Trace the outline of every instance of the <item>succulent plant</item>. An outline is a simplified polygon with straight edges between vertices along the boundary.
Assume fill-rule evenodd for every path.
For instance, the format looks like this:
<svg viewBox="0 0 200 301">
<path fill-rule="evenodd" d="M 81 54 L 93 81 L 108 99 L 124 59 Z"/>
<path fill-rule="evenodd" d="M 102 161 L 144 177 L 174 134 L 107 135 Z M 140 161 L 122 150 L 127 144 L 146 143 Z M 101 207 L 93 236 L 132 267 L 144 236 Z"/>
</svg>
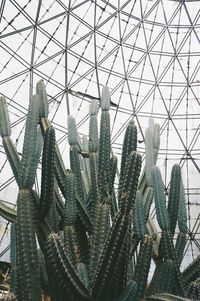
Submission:
<svg viewBox="0 0 200 301">
<path fill-rule="evenodd" d="M 55 137 L 54 130 L 48 118 L 48 105 L 44 82 L 39 80 L 36 89 L 36 95 L 30 100 L 22 156 L 20 157 L 10 137 L 10 123 L 5 99 L 0 99 L 0 111 L 1 117 L 0 130 L 5 150 L 19 188 L 16 212 L 0 201 L 0 214 L 12 223 L 12 234 L 11 253 L 13 269 L 11 291 L 15 294 L 18 301 L 41 301 L 41 283 L 46 283 L 53 301 L 77 300 L 108 301 L 139 301 L 146 295 L 153 300 L 153 295 L 162 293 L 163 300 L 174 300 L 169 293 L 186 296 L 185 284 L 191 293 L 196 295 L 196 279 L 185 272 L 180 274 L 180 267 L 186 240 L 187 227 L 186 212 L 180 168 L 177 164 L 172 171 L 168 208 L 160 171 L 156 164 L 160 142 L 159 126 L 151 119 L 145 138 L 147 157 L 144 172 L 140 175 L 142 160 L 141 156 L 137 151 L 137 127 L 131 118 L 125 133 L 123 144 L 118 188 L 114 187 L 117 168 L 117 159 L 112 152 L 110 138 L 110 99 L 108 87 L 104 87 L 102 91 L 100 129 L 98 133 L 97 113 L 98 105 L 94 100 L 90 106 L 89 137 L 84 136 L 82 143 L 73 116 L 68 116 L 68 139 L 70 147 L 70 168 L 65 168 Z M 155 233 L 148 226 L 150 208 L 154 197 L 158 222 L 162 231 L 160 242 L 156 237 L 157 248 L 155 252 Z M 37 193 L 33 188 L 37 167 L 40 160 L 41 148 L 43 146 L 41 190 Z M 152 257 L 157 265 L 149 290 L 146 289 L 149 270 Z M 175 247 L 172 241 L 177 224 L 180 231 Z M 40 249 L 39 251 L 36 241 L 38 240 Z"/>
</svg>

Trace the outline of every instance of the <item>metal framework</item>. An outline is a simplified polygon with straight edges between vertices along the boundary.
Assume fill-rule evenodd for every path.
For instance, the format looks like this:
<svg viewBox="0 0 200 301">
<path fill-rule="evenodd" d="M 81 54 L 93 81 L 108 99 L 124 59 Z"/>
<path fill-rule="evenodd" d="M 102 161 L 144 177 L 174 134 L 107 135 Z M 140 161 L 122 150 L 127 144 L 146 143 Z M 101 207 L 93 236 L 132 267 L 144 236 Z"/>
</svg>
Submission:
<svg viewBox="0 0 200 301">
<path fill-rule="evenodd" d="M 45 81 L 50 103 L 50 117 L 57 132 L 57 139 L 63 153 L 66 153 L 67 121 L 67 114 L 73 114 L 76 118 L 80 133 L 84 133 L 87 126 L 88 114 L 88 104 L 93 97 L 99 99 L 102 85 L 109 85 L 112 99 L 117 106 L 113 106 L 111 111 L 112 129 L 112 149 L 117 155 L 120 151 L 124 130 L 130 118 L 134 117 L 139 129 L 139 150 L 144 154 L 144 131 L 149 117 L 153 117 L 161 125 L 161 146 L 158 163 L 164 175 L 164 183 L 167 191 L 169 184 L 169 176 L 172 166 L 175 162 L 181 165 L 183 173 L 188 206 L 188 243 L 185 251 L 187 263 L 198 254 L 200 247 L 200 184 L 200 97 L 200 1 L 132 0 L 108 0 L 63 1 L 59 0 L 2 0 L 0 7 L 0 93 L 8 98 L 14 138 L 20 152 L 28 103 L 28 99 L 34 94 L 36 81 L 43 77 Z M 13 194 L 16 188 L 1 144 L 0 147 L 0 198 L 15 206 Z M 4 233 L 1 238 L 1 256 L 5 255 L 9 249 L 9 243 L 5 234 L 9 225 L 6 225 Z"/>
</svg>

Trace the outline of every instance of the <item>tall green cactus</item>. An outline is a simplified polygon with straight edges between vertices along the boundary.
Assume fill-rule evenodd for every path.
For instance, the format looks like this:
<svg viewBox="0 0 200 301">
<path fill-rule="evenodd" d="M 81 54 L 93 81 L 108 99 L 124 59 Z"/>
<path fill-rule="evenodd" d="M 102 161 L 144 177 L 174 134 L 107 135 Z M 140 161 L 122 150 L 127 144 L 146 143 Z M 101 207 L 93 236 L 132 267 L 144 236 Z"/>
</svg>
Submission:
<svg viewBox="0 0 200 301">
<path fill-rule="evenodd" d="M 0 214 L 12 222 L 17 222 L 17 288 L 16 292 L 18 301 L 39 301 L 41 293 L 36 235 L 44 258 L 43 263 L 48 275 L 47 279 L 52 301 L 72 300 L 113 301 L 139 301 L 145 294 L 151 258 L 155 260 L 156 267 L 149 293 L 174 293 L 185 294 L 185 282 L 192 293 L 196 288 L 196 284 L 190 285 L 190 280 L 196 281 L 197 271 L 179 273 L 182 259 L 187 230 L 187 218 L 182 180 L 179 166 L 175 166 L 172 171 L 168 209 L 160 170 L 155 166 L 160 142 L 160 127 L 151 120 L 145 138 L 147 153 L 146 157 L 148 162 L 138 184 L 143 157 L 137 152 L 137 129 L 132 119 L 127 126 L 124 139 L 118 189 L 114 188 L 117 171 L 117 159 L 111 150 L 110 117 L 110 97 L 108 87 L 103 88 L 100 105 L 101 109 L 100 136 L 98 132 L 97 114 L 98 104 L 95 100 L 90 105 L 89 142 L 84 136 L 82 144 L 73 116 L 68 116 L 68 138 L 70 146 L 70 170 L 65 167 L 55 139 L 53 127 L 48 119 L 48 102 L 44 82 L 40 81 L 36 87 L 37 94 L 30 102 L 27 120 L 22 156 L 21 160 L 10 137 L 9 118 L 5 101 L 0 102 L 0 129 L 4 146 L 16 180 L 20 189 L 17 202 L 17 213 L 0 201 Z M 155 259 L 153 250 L 154 238 L 147 235 L 148 218 L 154 195 L 157 219 L 162 231 L 159 256 Z M 43 147 L 41 193 L 37 194 L 32 188 L 40 155 L 41 147 Z M 180 231 L 175 247 L 172 240 L 177 223 Z M 39 123 L 44 139 L 44 146 L 38 129 Z"/>
</svg>

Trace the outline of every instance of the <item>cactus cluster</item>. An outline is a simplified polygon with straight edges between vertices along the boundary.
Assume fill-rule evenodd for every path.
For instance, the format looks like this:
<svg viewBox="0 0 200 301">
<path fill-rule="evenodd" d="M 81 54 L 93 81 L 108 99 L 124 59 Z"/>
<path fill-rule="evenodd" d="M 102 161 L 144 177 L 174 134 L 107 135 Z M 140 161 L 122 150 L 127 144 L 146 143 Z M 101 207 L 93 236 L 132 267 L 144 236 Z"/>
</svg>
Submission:
<svg viewBox="0 0 200 301">
<path fill-rule="evenodd" d="M 159 126 L 151 119 L 145 135 L 146 155 L 146 165 L 141 175 L 142 156 L 137 152 L 137 128 L 132 118 L 126 128 L 123 145 L 118 185 L 115 185 L 117 166 L 117 159 L 112 153 L 110 137 L 110 99 L 108 87 L 102 88 L 100 131 L 98 128 L 97 117 L 98 105 L 97 101 L 92 101 L 90 107 L 89 135 L 80 139 L 74 118 L 68 115 L 68 140 L 70 148 L 70 168 L 65 168 L 55 137 L 55 132 L 48 118 L 48 102 L 44 84 L 42 80 L 37 83 L 36 94 L 30 101 L 26 125 L 22 156 L 19 155 L 10 137 L 11 131 L 8 111 L 5 98 L 0 98 L 0 132 L 7 157 L 19 188 L 17 203 L 17 211 L 11 209 L 0 201 L 0 214 L 12 223 L 11 232 L 11 261 L 12 267 L 10 291 L 18 301 L 41 301 L 41 289 L 45 287 L 52 301 L 77 300 L 108 301 L 138 301 L 145 297 L 149 300 L 165 296 L 166 300 L 180 300 L 175 296 L 197 298 L 199 291 L 198 271 L 180 273 L 180 266 L 186 241 L 187 227 L 187 218 L 180 167 L 176 164 L 172 170 L 169 197 L 167 202 L 160 171 L 156 164 L 160 142 Z M 149 216 L 150 208 L 154 198 L 157 218 L 162 234 L 160 240 L 154 230 Z M 33 190 L 39 159 L 42 167 L 40 193 Z M 147 281 L 152 258 L 157 266 L 150 285 L 147 289 Z M 173 240 L 176 226 L 180 229 L 175 246 Z"/>
</svg>

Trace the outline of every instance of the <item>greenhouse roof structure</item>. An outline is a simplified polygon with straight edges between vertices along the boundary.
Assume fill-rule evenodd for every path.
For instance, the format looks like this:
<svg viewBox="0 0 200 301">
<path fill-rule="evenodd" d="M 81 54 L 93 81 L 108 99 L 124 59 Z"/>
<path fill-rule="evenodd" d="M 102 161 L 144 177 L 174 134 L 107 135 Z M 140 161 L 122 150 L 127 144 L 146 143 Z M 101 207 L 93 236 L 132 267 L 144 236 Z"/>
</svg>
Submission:
<svg viewBox="0 0 200 301">
<path fill-rule="evenodd" d="M 138 149 L 145 161 L 144 134 L 151 116 L 160 125 L 161 131 L 161 142 L 157 165 L 162 171 L 166 192 L 168 192 L 171 170 L 174 163 L 181 165 L 187 203 L 188 221 L 188 240 L 185 251 L 185 265 L 191 262 L 200 252 L 200 56 L 200 1 L 140 0 L 79 0 L 37 0 L 2 0 L 0 4 L 0 94 L 6 97 L 12 126 L 12 138 L 20 155 L 22 150 L 26 116 L 29 100 L 35 92 L 37 81 L 44 79 L 49 102 L 49 117 L 55 129 L 58 145 L 67 167 L 68 163 L 68 135 L 67 118 L 69 114 L 75 117 L 80 137 L 87 133 L 89 121 L 88 109 L 92 99 L 100 100 L 102 88 L 105 85 L 109 87 L 112 102 L 111 109 L 111 139 L 113 153 L 118 156 L 121 152 L 124 132 L 129 120 L 133 117 L 138 129 Z M 15 208 L 18 189 L 1 143 L 0 145 L 0 199 L 10 206 Z M 9 260 L 9 224 L 1 218 L 0 256 L 2 260 Z M 39 174 L 35 189 L 39 189 Z M 156 210 L 152 207 L 152 218 Z"/>
</svg>

